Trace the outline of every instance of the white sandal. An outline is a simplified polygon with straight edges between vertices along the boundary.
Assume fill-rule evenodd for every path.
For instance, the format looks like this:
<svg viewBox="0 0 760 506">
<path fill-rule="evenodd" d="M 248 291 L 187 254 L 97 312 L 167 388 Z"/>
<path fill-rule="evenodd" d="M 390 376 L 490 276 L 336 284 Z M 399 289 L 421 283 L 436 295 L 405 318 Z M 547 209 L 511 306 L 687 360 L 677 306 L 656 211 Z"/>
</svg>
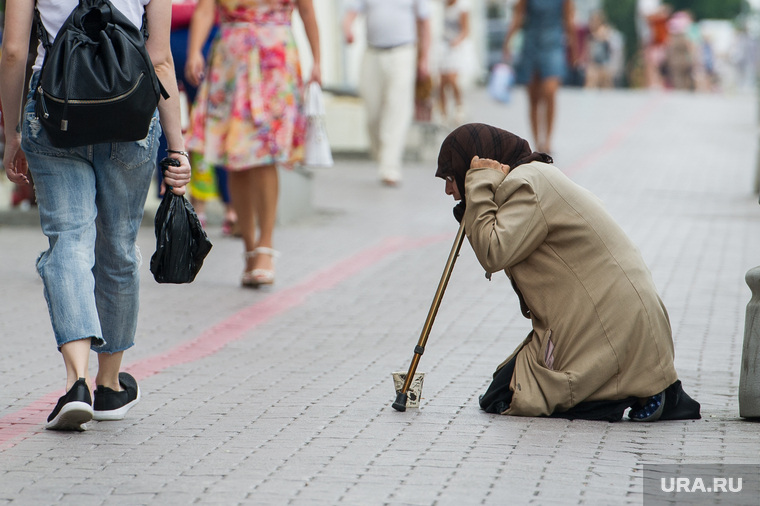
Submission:
<svg viewBox="0 0 760 506">
<path fill-rule="evenodd" d="M 241 285 L 245 287 L 257 287 L 261 285 L 270 285 L 274 283 L 275 273 L 273 269 L 262 269 L 258 268 L 243 273 L 241 280 Z M 274 261 L 280 256 L 279 252 L 271 248 L 265 247 L 256 247 L 253 251 L 249 251 L 244 254 L 244 258 L 246 259 L 254 257 L 260 254 L 265 254 L 271 256 L 274 264 Z"/>
</svg>

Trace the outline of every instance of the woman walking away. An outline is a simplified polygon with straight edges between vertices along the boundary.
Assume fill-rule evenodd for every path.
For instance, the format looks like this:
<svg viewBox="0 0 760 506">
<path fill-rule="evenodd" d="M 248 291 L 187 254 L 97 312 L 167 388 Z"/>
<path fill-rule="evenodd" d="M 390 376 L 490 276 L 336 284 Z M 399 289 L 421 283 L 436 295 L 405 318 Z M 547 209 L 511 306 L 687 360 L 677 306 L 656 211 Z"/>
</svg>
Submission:
<svg viewBox="0 0 760 506">
<path fill-rule="evenodd" d="M 291 27 L 292 12 L 297 8 L 303 22 L 313 57 L 313 65 L 310 80 L 321 84 L 319 38 L 312 0 L 200 0 L 191 20 L 186 76 L 191 85 L 200 85 L 192 111 L 188 147 L 200 153 L 208 164 L 224 166 L 229 173 L 228 186 L 243 242 L 245 265 L 240 283 L 246 288 L 272 284 L 275 278 L 274 261 L 278 253 L 272 246 L 278 199 L 278 164 L 288 167 L 303 160 L 306 119 L 303 113 L 303 88 L 298 54 Z M 217 17 L 220 24 L 207 66 L 202 53 L 203 46 Z"/>
<path fill-rule="evenodd" d="M 530 105 L 529 117 L 534 141 L 538 152 L 552 153 L 552 137 L 556 106 L 556 93 L 566 73 L 567 48 L 569 47 L 571 61 L 574 66 L 578 58 L 574 28 L 574 8 L 572 0 L 519 0 L 514 8 L 512 21 L 505 37 L 503 46 L 504 60 L 508 62 L 512 60 L 509 45 L 512 38 L 519 30 L 523 31 L 522 49 L 516 65 L 516 82 L 527 85 Z"/>
<path fill-rule="evenodd" d="M 169 156 L 179 161 L 179 166 L 167 168 L 163 182 L 176 194 L 183 194 L 190 177 L 190 168 L 181 131 L 178 93 L 170 47 L 171 0 L 110 0 L 137 28 L 142 25 L 144 13 L 151 34 L 145 45 L 158 77 L 170 97 L 158 102 L 158 114 L 154 113 L 147 136 L 139 141 L 94 144 L 71 148 L 58 148 L 53 145 L 35 112 L 36 88 L 46 49 L 39 44 L 29 94 L 22 112 L 23 93 L 29 41 L 36 7 L 50 39 L 54 38 L 68 16 L 78 4 L 78 0 L 7 0 L 2 59 L 0 63 L 0 100 L 3 104 L 6 143 L 3 163 L 8 177 L 13 183 L 26 183 L 30 171 L 34 179 L 42 231 L 49 238 L 49 249 L 38 257 L 36 267 L 42 279 L 54 334 L 66 368 L 66 392 L 47 419 L 46 429 L 85 430 L 88 420 L 120 420 L 140 399 L 140 391 L 134 378 L 120 369 L 124 352 L 134 344 L 138 311 L 140 254 L 136 241 L 155 164 L 161 128 L 166 133 Z M 95 378 L 94 407 L 88 370 L 90 348 L 98 353 L 98 371 Z"/>
</svg>

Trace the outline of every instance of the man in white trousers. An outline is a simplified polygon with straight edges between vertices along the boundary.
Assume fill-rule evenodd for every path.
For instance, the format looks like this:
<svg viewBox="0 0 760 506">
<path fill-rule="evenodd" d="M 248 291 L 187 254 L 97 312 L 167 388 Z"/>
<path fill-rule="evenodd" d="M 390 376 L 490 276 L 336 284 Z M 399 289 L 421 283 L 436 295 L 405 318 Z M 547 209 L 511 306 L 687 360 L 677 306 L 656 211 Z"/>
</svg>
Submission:
<svg viewBox="0 0 760 506">
<path fill-rule="evenodd" d="M 358 14 L 364 14 L 367 27 L 367 48 L 363 59 L 360 80 L 360 93 L 365 103 L 370 144 L 373 157 L 377 160 L 380 179 L 386 186 L 397 186 L 402 180 L 402 159 L 408 130 L 413 117 L 415 83 L 417 78 L 425 78 L 429 75 L 428 60 L 430 41 L 430 0 L 347 0 L 346 11 L 343 22 L 343 31 L 348 45 L 354 41 L 352 26 Z"/>
</svg>

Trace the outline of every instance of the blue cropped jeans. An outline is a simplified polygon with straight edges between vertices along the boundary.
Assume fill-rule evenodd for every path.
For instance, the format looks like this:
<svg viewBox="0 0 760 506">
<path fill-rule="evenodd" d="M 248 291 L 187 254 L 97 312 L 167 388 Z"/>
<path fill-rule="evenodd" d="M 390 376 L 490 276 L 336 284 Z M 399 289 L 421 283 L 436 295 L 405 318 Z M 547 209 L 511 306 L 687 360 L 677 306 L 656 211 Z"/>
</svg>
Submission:
<svg viewBox="0 0 760 506">
<path fill-rule="evenodd" d="M 139 270 L 141 258 L 136 241 L 155 164 L 161 128 L 155 113 L 147 138 L 136 142 L 108 143 L 61 149 L 52 146 L 34 111 L 34 97 L 31 91 L 24 112 L 22 144 L 34 182 L 42 230 L 49 240 L 49 248 L 40 255 L 36 265 L 44 285 L 44 292 L 56 341 L 59 348 L 69 341 L 92 338 L 92 349 L 100 353 L 114 353 L 129 349 L 134 343 L 139 303 Z M 32 77 L 30 89 L 35 90 L 38 77 L 37 73 Z"/>
</svg>

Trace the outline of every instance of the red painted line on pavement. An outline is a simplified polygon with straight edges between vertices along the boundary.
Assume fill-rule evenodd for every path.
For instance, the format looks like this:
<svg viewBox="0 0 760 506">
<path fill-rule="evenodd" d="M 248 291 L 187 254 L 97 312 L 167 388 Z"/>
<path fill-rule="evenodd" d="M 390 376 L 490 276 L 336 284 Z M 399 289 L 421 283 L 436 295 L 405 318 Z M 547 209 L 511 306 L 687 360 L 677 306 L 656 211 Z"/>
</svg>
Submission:
<svg viewBox="0 0 760 506">
<path fill-rule="evenodd" d="M 599 147 L 588 154 L 568 167 L 561 169 L 568 177 L 570 177 L 596 161 L 600 158 L 614 149 L 628 137 L 633 132 L 653 113 L 665 98 L 666 94 L 662 93 L 658 93 L 640 108 L 636 114 L 612 132 Z"/>
<path fill-rule="evenodd" d="M 302 304 L 309 296 L 332 288 L 354 275 L 376 264 L 391 255 L 404 251 L 420 248 L 451 238 L 450 233 L 413 240 L 408 238 L 389 238 L 377 245 L 338 262 L 316 273 L 300 283 L 273 294 L 233 315 L 205 331 L 195 338 L 158 355 L 146 358 L 123 368 L 140 380 L 159 373 L 171 367 L 199 360 L 214 354 L 230 343 L 240 339 L 257 326 Z M 13 447 L 21 441 L 43 430 L 42 423 L 62 392 L 50 392 L 23 408 L 0 418 L 0 451 Z"/>
</svg>

